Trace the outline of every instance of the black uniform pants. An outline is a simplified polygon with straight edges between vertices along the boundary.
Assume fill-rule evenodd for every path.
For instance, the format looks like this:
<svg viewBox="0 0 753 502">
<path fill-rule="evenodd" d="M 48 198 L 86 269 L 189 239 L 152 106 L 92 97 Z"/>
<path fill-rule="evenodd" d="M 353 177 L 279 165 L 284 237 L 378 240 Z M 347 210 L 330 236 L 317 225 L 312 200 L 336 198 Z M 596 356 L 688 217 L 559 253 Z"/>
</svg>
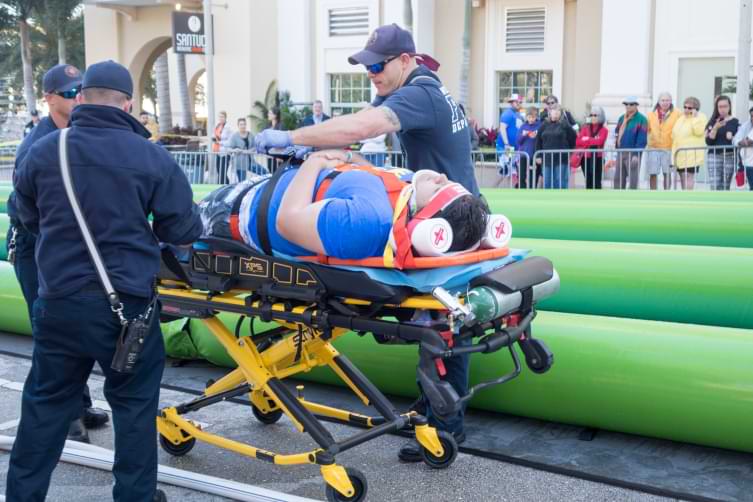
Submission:
<svg viewBox="0 0 753 502">
<path fill-rule="evenodd" d="M 120 328 L 118 320 L 112 312 L 104 294 L 94 286 L 64 298 L 56 299 L 38 298 L 33 307 L 33 323 L 34 346 L 31 369 L 23 389 L 21 418 L 11 455 L 7 481 L 6 497 L 9 502 L 44 501 L 47 492 L 51 474 L 59 459 L 66 439 L 69 423 L 80 411 L 80 397 L 95 360 L 105 372 L 104 394 L 112 409 L 115 438 L 115 451 L 113 499 L 117 502 L 152 502 L 155 493 L 157 477 L 157 454 L 156 417 L 158 409 L 159 387 L 164 366 L 164 346 L 157 320 L 160 312 L 154 312 L 152 325 L 133 374 L 121 374 L 110 369 Z M 127 318 L 134 317 L 145 310 L 149 300 L 121 294 Z"/>
<path fill-rule="evenodd" d="M 38 272 L 34 256 L 35 240 L 34 235 L 25 230 L 21 225 L 16 225 L 16 256 L 14 264 L 14 271 L 21 288 L 27 307 L 30 321 L 32 318 L 32 307 L 34 302 L 37 298 L 39 285 L 38 280 Z M 84 385 L 82 407 L 80 414 L 87 408 L 92 408 L 92 402 L 88 385 Z M 6 239 L 6 246 L 10 243 L 14 225 L 10 225 Z"/>
</svg>

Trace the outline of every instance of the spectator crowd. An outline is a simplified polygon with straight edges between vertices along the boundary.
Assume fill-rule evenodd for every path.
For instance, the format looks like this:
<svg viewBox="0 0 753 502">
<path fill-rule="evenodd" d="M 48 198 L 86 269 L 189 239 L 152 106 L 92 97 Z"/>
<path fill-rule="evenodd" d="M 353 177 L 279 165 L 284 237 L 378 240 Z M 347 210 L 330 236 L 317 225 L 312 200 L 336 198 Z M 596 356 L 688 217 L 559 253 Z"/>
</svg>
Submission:
<svg viewBox="0 0 753 502">
<path fill-rule="evenodd" d="M 676 108 L 670 93 L 662 92 L 648 115 L 639 112 L 639 98 L 630 95 L 623 100 L 624 110 L 613 127 L 608 125 L 603 108 L 592 105 L 583 122 L 578 123 L 570 111 L 561 106 L 556 96 L 547 96 L 543 101 L 543 110 L 531 106 L 524 110 L 521 97 L 513 92 L 506 100 L 507 105 L 500 114 L 500 125 L 496 140 L 498 174 L 497 186 L 512 186 L 518 188 L 567 188 L 573 185 L 573 173 L 582 172 L 586 189 L 601 189 L 606 176 L 615 189 L 638 189 L 643 170 L 651 190 L 658 190 L 660 177 L 663 189 L 679 188 L 693 191 L 697 174 L 705 167 L 708 186 L 712 190 L 729 190 L 734 183 L 741 187 L 747 182 L 749 190 L 753 190 L 753 114 L 753 107 L 749 111 L 751 119 L 742 124 L 732 115 L 732 103 L 728 96 L 721 95 L 716 97 L 710 119 L 700 111 L 701 103 L 696 97 L 686 97 L 681 109 Z"/>
</svg>

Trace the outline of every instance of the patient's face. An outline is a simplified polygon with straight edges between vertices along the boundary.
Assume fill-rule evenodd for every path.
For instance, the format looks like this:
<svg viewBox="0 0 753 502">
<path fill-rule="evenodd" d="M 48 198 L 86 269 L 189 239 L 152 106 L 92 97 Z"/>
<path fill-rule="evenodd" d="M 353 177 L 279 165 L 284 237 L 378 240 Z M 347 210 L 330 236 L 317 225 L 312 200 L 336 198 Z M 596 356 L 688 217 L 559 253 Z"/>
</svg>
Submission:
<svg viewBox="0 0 753 502">
<path fill-rule="evenodd" d="M 421 209 L 427 205 L 435 193 L 450 183 L 446 175 L 437 172 L 426 170 L 420 170 L 414 177 L 413 183 L 415 187 L 416 195 L 416 201 L 417 209 Z"/>
</svg>

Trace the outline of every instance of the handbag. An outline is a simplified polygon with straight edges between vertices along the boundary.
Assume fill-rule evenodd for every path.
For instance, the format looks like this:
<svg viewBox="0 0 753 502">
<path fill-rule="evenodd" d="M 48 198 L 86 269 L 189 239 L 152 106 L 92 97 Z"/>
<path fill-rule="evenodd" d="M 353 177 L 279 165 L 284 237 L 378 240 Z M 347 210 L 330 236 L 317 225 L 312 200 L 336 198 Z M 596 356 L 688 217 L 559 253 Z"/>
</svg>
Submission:
<svg viewBox="0 0 753 502">
<path fill-rule="evenodd" d="M 745 183 L 745 174 L 744 170 L 745 169 L 739 168 L 736 173 L 736 174 L 735 178 L 737 187 L 743 187 Z"/>
<path fill-rule="evenodd" d="M 96 272 L 105 292 L 112 311 L 117 317 L 121 326 L 120 334 L 116 346 L 116 350 L 111 365 L 112 370 L 122 373 L 133 373 L 146 337 L 149 332 L 153 312 L 157 299 L 155 294 L 144 313 L 132 319 L 127 319 L 124 314 L 124 307 L 110 280 L 106 267 L 85 219 L 73 187 L 67 151 L 67 136 L 69 132 L 69 127 L 60 131 L 58 154 L 61 174 L 64 188 Z"/>
<path fill-rule="evenodd" d="M 570 155 L 570 159 L 569 161 L 571 169 L 574 170 L 580 168 L 582 161 L 583 156 L 583 152 L 575 152 Z"/>
</svg>

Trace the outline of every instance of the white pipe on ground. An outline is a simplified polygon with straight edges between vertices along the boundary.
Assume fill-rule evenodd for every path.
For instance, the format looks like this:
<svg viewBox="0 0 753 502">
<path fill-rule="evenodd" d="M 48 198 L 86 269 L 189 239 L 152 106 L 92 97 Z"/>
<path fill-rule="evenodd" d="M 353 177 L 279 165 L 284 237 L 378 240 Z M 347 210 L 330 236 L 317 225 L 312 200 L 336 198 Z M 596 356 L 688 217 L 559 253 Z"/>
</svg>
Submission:
<svg viewBox="0 0 753 502">
<path fill-rule="evenodd" d="M 233 481 L 160 465 L 158 469 L 158 482 L 245 502 L 309 502 L 313 500 Z M 70 441 L 66 441 L 61 460 L 66 462 L 107 471 L 111 471 L 113 464 L 113 452 L 105 448 L 88 444 Z M 14 437 L 0 435 L 0 450 L 10 451 L 13 445 Z M 5 498 L 0 494 L 0 502 L 4 502 Z"/>
</svg>

